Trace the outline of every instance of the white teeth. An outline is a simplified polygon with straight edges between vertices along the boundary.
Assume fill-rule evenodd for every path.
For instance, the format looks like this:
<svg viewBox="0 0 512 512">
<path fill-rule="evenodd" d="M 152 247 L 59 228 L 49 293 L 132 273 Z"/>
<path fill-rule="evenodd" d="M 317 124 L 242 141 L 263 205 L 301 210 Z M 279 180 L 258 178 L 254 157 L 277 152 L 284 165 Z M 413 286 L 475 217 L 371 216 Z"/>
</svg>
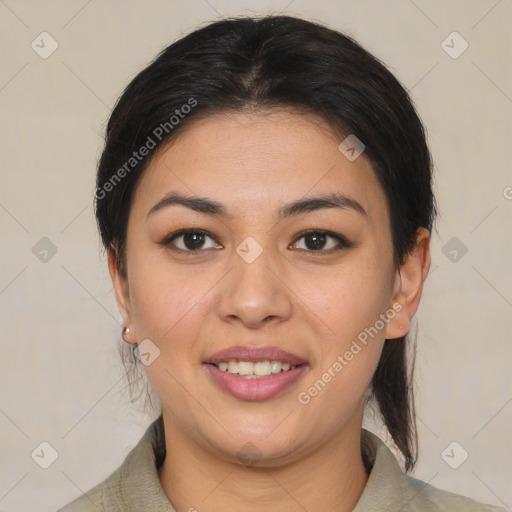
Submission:
<svg viewBox="0 0 512 512">
<path fill-rule="evenodd" d="M 232 374 L 237 374 L 241 377 L 246 378 L 255 378 L 266 377 L 286 371 L 293 370 L 296 366 L 289 363 L 284 363 L 279 361 L 273 360 L 260 361 L 255 363 L 248 361 L 237 361 L 233 360 L 231 361 L 221 362 L 216 366 L 222 371 L 227 371 Z"/>
<path fill-rule="evenodd" d="M 238 364 L 238 371 L 239 375 L 243 376 L 248 375 L 253 375 L 254 365 L 254 363 L 250 362 L 243 361 L 239 361 Z"/>
<path fill-rule="evenodd" d="M 264 361 L 260 362 L 254 363 L 254 374 L 260 376 L 267 376 L 271 375 L 271 366 L 269 361 Z"/>
<path fill-rule="evenodd" d="M 271 361 L 271 371 L 273 374 L 280 373 L 282 368 L 282 365 L 280 361 Z"/>
</svg>

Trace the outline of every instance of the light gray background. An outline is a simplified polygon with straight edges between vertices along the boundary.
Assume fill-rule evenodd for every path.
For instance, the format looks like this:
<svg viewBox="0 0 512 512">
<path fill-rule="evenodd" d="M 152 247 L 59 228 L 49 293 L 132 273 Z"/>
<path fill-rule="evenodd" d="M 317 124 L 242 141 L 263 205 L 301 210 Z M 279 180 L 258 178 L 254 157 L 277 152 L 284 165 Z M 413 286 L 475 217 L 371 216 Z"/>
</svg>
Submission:
<svg viewBox="0 0 512 512">
<path fill-rule="evenodd" d="M 389 66 L 410 92 L 426 125 L 436 165 L 436 189 L 441 215 L 438 233 L 434 233 L 432 270 L 427 282 L 418 317 L 417 402 L 421 457 L 413 475 L 434 485 L 490 503 L 512 507 L 512 387 L 510 373 L 512 358 L 512 234 L 511 116 L 512 112 L 511 51 L 512 1 L 476 0 L 257 1 L 209 0 L 135 2 L 123 0 L 24 1 L 0 0 L 0 30 L 2 61 L 0 72 L 1 148 L 0 228 L 3 237 L 0 274 L 0 311 L 3 354 L 0 377 L 0 512 L 33 510 L 52 511 L 107 477 L 122 461 L 141 436 L 152 418 L 131 406 L 117 347 L 121 330 L 104 256 L 101 252 L 92 211 L 95 167 L 102 145 L 102 135 L 109 112 L 127 82 L 165 46 L 205 22 L 229 15 L 283 12 L 325 22 L 352 35 Z M 42 469 L 30 455 L 46 440 L 60 455 L 48 469 Z M 467 50 L 454 60 L 440 44 L 455 30 L 470 44 Z M 30 45 L 45 30 L 58 42 L 58 49 L 45 60 Z M 42 237 L 50 238 L 58 252 L 44 263 L 31 250 Z M 440 455 L 454 440 L 461 446 L 450 452 L 452 465 L 467 451 L 470 457 L 455 470 Z M 459 240 L 456 255 L 443 248 L 453 236 Z M 461 48 L 460 41 L 448 41 L 454 51 Z M 462 257 L 461 242 L 469 250 Z"/>
</svg>

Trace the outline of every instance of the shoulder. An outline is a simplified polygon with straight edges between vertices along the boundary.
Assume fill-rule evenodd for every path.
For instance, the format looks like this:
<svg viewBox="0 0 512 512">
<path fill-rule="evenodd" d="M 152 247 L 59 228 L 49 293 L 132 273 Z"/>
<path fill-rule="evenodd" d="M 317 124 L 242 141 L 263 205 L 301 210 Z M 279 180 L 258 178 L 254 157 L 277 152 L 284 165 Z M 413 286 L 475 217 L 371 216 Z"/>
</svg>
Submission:
<svg viewBox="0 0 512 512">
<path fill-rule="evenodd" d="M 163 426 L 161 416 L 147 428 L 143 436 L 127 456 L 121 466 L 116 469 L 108 478 L 57 511 L 58 512 L 96 512 L 100 511 L 111 512 L 120 512 L 136 510 L 152 510 L 162 512 L 175 512 L 161 488 L 158 475 L 158 467 L 162 458 L 165 458 L 165 442 L 163 438 Z"/>
<path fill-rule="evenodd" d="M 96 512 L 106 510 L 104 509 L 103 490 L 105 485 L 111 477 L 93 488 L 85 494 L 75 499 L 63 507 L 57 510 L 57 512 Z"/>
<path fill-rule="evenodd" d="M 372 466 L 367 484 L 353 512 L 369 512 L 387 510 L 393 510 L 405 512 L 505 512 L 506 509 L 491 505 L 488 505 L 454 493 L 440 489 L 403 473 L 394 455 L 380 438 L 363 428 L 361 440 L 362 451 L 366 458 L 370 461 Z"/>
<path fill-rule="evenodd" d="M 464 496 L 440 489 L 424 482 L 409 476 L 403 475 L 404 482 L 403 487 L 403 495 L 405 500 L 409 502 L 409 506 L 403 509 L 411 512 L 422 511 L 451 512 L 457 511 L 470 512 L 503 512 L 507 509 L 483 503 Z"/>
<path fill-rule="evenodd" d="M 140 442 L 128 455 L 122 465 L 115 470 L 109 477 L 62 508 L 56 512 L 92 512 L 118 510 L 123 510 L 119 508 L 117 506 L 125 504 L 126 493 L 123 496 L 124 478 L 125 473 L 133 469 L 134 457 L 140 450 Z"/>
</svg>

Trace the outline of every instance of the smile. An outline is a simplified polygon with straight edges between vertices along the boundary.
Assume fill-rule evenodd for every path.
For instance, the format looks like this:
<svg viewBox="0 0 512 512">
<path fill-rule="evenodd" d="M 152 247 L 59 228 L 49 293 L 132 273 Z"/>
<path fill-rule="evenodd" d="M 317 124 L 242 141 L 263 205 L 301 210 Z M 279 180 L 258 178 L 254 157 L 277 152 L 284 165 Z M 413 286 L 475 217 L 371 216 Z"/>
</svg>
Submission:
<svg viewBox="0 0 512 512">
<path fill-rule="evenodd" d="M 248 379 L 260 378 L 278 374 L 282 372 L 287 372 L 296 368 L 296 366 L 289 363 L 275 360 L 271 361 L 267 360 L 257 362 L 232 360 L 230 361 L 221 362 L 215 365 L 219 370 Z"/>
<path fill-rule="evenodd" d="M 203 366 L 207 371 L 207 375 L 220 390 L 238 399 L 254 401 L 270 399 L 282 393 L 297 382 L 309 367 L 307 361 L 301 357 L 277 347 L 240 345 L 227 348 L 206 357 L 203 361 Z"/>
<path fill-rule="evenodd" d="M 231 373 L 226 370 L 220 370 L 215 364 L 205 364 L 204 366 L 213 382 L 224 392 L 238 399 L 252 401 L 261 401 L 270 399 L 282 393 L 297 382 L 308 368 L 307 364 L 300 365 L 285 371 L 281 369 L 279 373 L 261 376 L 252 375 L 241 375 L 237 373 Z"/>
</svg>

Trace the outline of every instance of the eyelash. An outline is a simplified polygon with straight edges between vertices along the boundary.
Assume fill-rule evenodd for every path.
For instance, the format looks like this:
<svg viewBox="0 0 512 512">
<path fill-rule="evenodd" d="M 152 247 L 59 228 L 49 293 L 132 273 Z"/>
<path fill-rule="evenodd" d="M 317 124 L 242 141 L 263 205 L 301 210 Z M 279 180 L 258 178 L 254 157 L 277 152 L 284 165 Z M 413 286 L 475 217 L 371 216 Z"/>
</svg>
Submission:
<svg viewBox="0 0 512 512">
<path fill-rule="evenodd" d="M 337 247 L 326 250 L 299 249 L 299 250 L 314 253 L 329 253 L 352 247 L 354 245 L 346 239 L 343 235 L 337 234 L 330 231 L 318 229 L 309 229 L 300 233 L 293 243 L 293 245 L 296 245 L 298 241 L 307 236 L 313 234 L 323 235 L 335 239 L 338 243 Z M 172 242 L 176 239 L 187 234 L 198 234 L 209 237 L 217 243 L 214 238 L 210 233 L 204 230 L 191 228 L 189 229 L 182 229 L 174 232 L 164 238 L 159 244 L 175 252 L 179 252 L 188 256 L 196 255 L 197 253 L 201 253 L 209 249 L 196 249 L 198 250 L 181 249 L 173 246 Z"/>
</svg>

